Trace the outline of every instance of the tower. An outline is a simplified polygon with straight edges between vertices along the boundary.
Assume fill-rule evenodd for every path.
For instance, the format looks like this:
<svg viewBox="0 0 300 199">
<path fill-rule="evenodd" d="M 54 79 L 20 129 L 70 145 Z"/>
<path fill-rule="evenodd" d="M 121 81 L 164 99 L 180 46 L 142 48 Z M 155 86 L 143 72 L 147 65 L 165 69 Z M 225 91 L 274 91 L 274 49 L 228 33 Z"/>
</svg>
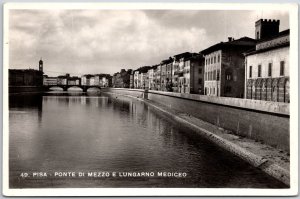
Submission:
<svg viewBox="0 0 300 199">
<path fill-rule="evenodd" d="M 42 59 L 40 59 L 39 64 L 39 71 L 43 72 L 43 63 Z"/>
<path fill-rule="evenodd" d="M 279 28 L 280 20 L 274 20 L 268 19 L 270 20 L 265 19 L 261 19 L 257 21 L 256 20 L 255 27 L 255 39 L 258 40 L 262 39 L 269 38 L 278 34 L 279 32 Z"/>
</svg>

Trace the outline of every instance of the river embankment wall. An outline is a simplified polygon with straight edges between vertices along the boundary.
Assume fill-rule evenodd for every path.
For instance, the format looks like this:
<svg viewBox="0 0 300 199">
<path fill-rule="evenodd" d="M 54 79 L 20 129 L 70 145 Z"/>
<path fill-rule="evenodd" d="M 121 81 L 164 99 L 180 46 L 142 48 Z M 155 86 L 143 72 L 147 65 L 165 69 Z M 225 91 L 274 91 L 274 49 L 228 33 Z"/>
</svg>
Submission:
<svg viewBox="0 0 300 199">
<path fill-rule="evenodd" d="M 265 101 L 244 99 L 208 96 L 193 94 L 188 94 L 148 90 L 139 89 L 108 88 L 101 90 L 104 92 L 110 92 L 124 95 L 128 95 L 153 101 L 169 107 L 177 111 L 186 113 L 224 129 L 231 131 L 238 135 L 253 139 L 283 150 L 289 151 L 290 135 L 289 137 L 290 128 L 289 130 L 290 115 L 289 104 Z"/>
</svg>

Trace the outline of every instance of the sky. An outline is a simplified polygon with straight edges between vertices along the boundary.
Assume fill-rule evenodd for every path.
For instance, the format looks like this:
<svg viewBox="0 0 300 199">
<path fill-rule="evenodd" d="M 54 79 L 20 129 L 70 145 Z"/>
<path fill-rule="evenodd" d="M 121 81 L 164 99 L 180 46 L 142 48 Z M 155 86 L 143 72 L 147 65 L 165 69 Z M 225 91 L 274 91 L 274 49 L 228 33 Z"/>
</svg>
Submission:
<svg viewBox="0 0 300 199">
<path fill-rule="evenodd" d="M 9 10 L 9 68 L 20 69 L 30 68 L 38 69 L 38 62 L 41 57 L 44 62 L 44 73 L 51 76 L 55 76 L 67 73 L 77 76 L 85 74 L 94 74 L 105 73 L 112 74 L 118 72 L 122 69 L 136 69 L 142 66 L 149 66 L 157 64 L 173 55 L 185 52 L 198 52 L 222 41 L 227 41 L 229 37 L 239 38 L 245 36 L 255 38 L 255 22 L 261 18 L 266 19 L 280 19 L 280 31 L 290 28 L 288 11 L 266 11 L 258 10 L 254 11 L 244 10 L 233 11 L 181 10 L 52 10 L 31 10 L 26 10 Z"/>
</svg>

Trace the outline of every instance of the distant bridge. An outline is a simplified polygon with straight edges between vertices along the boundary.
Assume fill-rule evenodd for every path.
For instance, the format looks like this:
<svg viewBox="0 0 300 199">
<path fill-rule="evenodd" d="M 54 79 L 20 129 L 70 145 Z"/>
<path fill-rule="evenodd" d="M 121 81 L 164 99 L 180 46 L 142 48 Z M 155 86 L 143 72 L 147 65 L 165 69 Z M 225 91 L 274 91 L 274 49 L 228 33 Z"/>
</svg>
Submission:
<svg viewBox="0 0 300 199">
<path fill-rule="evenodd" d="M 73 87 L 77 88 L 75 87 L 82 89 L 83 92 L 87 92 L 88 89 L 92 88 L 96 88 L 101 89 L 102 87 L 95 85 L 43 85 L 44 90 L 50 90 L 50 88 L 57 87 L 61 88 L 64 90 L 62 91 L 67 91 L 69 88 Z"/>
</svg>

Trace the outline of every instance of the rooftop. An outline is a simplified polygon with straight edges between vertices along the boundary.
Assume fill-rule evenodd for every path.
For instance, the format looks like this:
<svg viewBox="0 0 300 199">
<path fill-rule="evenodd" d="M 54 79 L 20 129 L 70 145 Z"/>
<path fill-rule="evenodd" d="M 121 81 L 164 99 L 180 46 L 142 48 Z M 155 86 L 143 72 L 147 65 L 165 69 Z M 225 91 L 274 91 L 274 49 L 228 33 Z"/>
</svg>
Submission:
<svg viewBox="0 0 300 199">
<path fill-rule="evenodd" d="M 263 40 L 259 40 L 257 44 L 256 43 L 256 48 L 248 51 L 244 53 L 245 56 L 259 53 L 264 52 L 275 49 L 289 46 L 290 44 L 289 36 L 290 32 L 290 30 L 288 29 L 281 32 L 274 36 Z"/>
<path fill-rule="evenodd" d="M 230 47 L 235 47 L 246 46 L 250 47 L 252 46 L 254 47 L 257 41 L 254 39 L 247 37 L 243 37 L 239 39 L 235 40 L 234 39 L 229 37 L 229 41 L 225 42 L 221 42 L 214 45 L 204 50 L 200 51 L 203 55 L 205 55 L 218 50 L 222 50 L 227 48 Z"/>
</svg>

